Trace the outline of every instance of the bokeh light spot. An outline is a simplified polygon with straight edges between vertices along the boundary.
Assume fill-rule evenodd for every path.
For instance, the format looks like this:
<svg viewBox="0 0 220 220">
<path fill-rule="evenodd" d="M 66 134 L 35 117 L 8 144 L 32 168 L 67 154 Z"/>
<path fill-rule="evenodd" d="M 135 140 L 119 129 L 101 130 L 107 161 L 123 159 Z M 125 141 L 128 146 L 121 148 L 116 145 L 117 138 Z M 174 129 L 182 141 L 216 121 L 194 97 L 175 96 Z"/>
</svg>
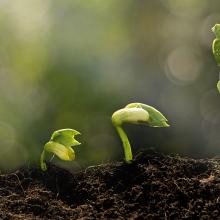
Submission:
<svg viewBox="0 0 220 220">
<path fill-rule="evenodd" d="M 192 49 L 185 46 L 180 46 L 171 51 L 167 58 L 165 67 L 165 71 L 167 76 L 173 83 L 181 85 L 187 85 L 195 81 L 198 77 L 199 76 L 202 65 L 202 64 L 197 53 Z"/>
</svg>

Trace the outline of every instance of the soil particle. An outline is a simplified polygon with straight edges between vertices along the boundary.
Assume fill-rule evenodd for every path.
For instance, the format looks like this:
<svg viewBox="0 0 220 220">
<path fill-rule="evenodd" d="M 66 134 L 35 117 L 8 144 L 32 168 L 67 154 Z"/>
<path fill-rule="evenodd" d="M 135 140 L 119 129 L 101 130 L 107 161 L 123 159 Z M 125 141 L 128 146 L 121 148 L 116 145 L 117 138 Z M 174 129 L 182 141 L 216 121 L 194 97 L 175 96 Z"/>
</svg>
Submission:
<svg viewBox="0 0 220 220">
<path fill-rule="evenodd" d="M 220 162 L 216 159 L 205 159 L 197 160 L 189 158 L 184 158 L 177 155 L 164 155 L 150 150 L 138 155 L 132 164 L 126 164 L 122 162 L 114 162 L 97 166 L 90 167 L 85 170 L 78 173 L 72 173 L 66 170 L 52 165 L 48 165 L 48 172 L 43 172 L 38 168 L 22 168 L 12 173 L 4 174 L 0 174 L 0 219 L 107 219 L 205 219 L 220 219 Z"/>
</svg>

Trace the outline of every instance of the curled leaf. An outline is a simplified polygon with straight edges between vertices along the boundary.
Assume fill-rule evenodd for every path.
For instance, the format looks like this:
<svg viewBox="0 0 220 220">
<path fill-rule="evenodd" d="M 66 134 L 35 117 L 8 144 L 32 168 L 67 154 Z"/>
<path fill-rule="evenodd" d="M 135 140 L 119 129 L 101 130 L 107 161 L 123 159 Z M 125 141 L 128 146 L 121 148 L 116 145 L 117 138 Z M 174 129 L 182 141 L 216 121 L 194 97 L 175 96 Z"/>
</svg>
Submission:
<svg viewBox="0 0 220 220">
<path fill-rule="evenodd" d="M 54 154 L 62 160 L 69 161 L 74 160 L 75 156 L 75 154 L 72 148 L 70 147 L 66 147 L 63 145 L 56 142 L 50 141 L 49 142 L 45 144 L 44 149 L 47 152 L 53 153 Z"/>
<path fill-rule="evenodd" d="M 77 131 L 72 129 L 60 129 L 62 130 L 58 130 L 53 133 L 50 141 L 56 142 L 61 144 L 65 146 L 73 146 L 80 145 L 80 144 L 75 138 L 75 136 L 80 134 L 81 133 Z"/>
</svg>

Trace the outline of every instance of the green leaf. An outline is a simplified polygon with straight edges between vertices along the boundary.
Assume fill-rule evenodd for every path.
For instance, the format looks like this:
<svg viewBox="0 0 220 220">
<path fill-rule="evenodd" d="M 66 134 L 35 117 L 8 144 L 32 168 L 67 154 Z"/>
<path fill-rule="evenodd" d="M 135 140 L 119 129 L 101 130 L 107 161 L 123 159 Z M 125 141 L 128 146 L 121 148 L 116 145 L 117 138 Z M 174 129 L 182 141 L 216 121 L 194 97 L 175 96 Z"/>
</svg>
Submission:
<svg viewBox="0 0 220 220">
<path fill-rule="evenodd" d="M 217 88 L 220 94 L 220 79 L 217 84 Z"/>
<path fill-rule="evenodd" d="M 149 118 L 147 124 L 148 126 L 155 127 L 169 127 L 168 121 L 165 117 L 164 115 L 154 108 L 148 105 L 140 103 L 130 103 L 124 108 L 140 108 L 146 110 L 149 114 Z"/>
<path fill-rule="evenodd" d="M 62 130 L 58 130 L 53 133 L 50 141 L 56 142 L 61 144 L 67 147 L 79 145 L 81 144 L 74 138 L 75 136 L 81 134 L 77 131 L 72 129 L 60 129 Z"/>
<path fill-rule="evenodd" d="M 73 160 L 75 159 L 75 155 L 74 150 L 70 147 L 65 147 L 64 145 L 51 141 L 49 141 L 49 142 L 45 144 L 44 149 L 47 152 L 53 153 L 54 154 L 62 160 L 69 161 Z"/>
<path fill-rule="evenodd" d="M 220 39 L 220 24 L 215 24 L 215 25 L 212 29 L 212 30 L 216 36 L 217 39 Z"/>
<path fill-rule="evenodd" d="M 220 39 L 215 39 L 213 42 L 212 46 L 212 50 L 216 61 L 219 68 L 220 66 Z"/>
</svg>

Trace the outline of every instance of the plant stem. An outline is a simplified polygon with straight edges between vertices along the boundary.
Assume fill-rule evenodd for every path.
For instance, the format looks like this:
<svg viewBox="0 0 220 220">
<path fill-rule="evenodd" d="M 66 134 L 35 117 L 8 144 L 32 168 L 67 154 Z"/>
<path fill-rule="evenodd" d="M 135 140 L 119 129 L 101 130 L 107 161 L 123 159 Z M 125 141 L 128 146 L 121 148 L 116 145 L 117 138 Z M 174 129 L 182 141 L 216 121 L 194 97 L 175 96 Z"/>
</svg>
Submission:
<svg viewBox="0 0 220 220">
<path fill-rule="evenodd" d="M 122 141 L 123 147 L 124 148 L 125 160 L 128 164 L 129 163 L 131 162 L 133 158 L 132 157 L 132 153 L 130 143 L 126 134 L 122 128 L 122 127 L 119 126 L 115 126 L 118 133 Z"/>
<path fill-rule="evenodd" d="M 42 170 L 45 171 L 47 170 L 47 167 L 45 162 L 45 158 L 46 154 L 45 156 L 45 150 L 43 150 L 42 154 L 41 152 L 40 161 L 40 165 Z"/>
</svg>

